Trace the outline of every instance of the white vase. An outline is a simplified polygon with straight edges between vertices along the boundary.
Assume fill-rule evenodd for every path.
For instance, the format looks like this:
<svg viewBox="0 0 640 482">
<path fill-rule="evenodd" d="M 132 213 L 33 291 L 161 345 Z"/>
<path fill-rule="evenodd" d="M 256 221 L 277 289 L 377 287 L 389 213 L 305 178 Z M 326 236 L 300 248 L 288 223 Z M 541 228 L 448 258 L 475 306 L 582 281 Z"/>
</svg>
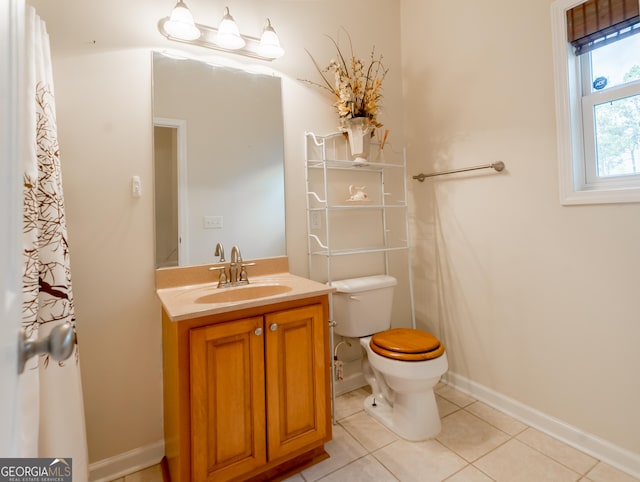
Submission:
<svg viewBox="0 0 640 482">
<path fill-rule="evenodd" d="M 355 162 L 367 162 L 370 148 L 370 139 L 373 128 L 370 124 L 369 119 L 365 117 L 356 117 L 343 120 L 343 125 L 348 137 L 348 140 L 351 152 L 352 160 Z"/>
</svg>

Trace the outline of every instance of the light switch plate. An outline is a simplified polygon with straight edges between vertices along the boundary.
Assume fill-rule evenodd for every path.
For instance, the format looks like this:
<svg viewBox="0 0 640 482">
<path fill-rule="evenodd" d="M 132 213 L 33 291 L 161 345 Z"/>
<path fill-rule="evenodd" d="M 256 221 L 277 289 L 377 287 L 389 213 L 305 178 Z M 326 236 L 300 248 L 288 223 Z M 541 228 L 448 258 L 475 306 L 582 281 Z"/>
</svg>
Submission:
<svg viewBox="0 0 640 482">
<path fill-rule="evenodd" d="M 142 194 L 142 185 L 140 176 L 136 175 L 132 177 L 131 189 L 131 193 L 132 197 L 136 198 L 140 198 Z"/>
<path fill-rule="evenodd" d="M 322 226 L 322 216 L 320 212 L 318 211 L 313 211 L 311 212 L 310 221 L 311 229 L 320 229 Z"/>
<path fill-rule="evenodd" d="M 221 229 L 223 226 L 223 217 L 221 216 L 204 216 L 203 221 L 203 228 L 206 229 Z"/>
</svg>

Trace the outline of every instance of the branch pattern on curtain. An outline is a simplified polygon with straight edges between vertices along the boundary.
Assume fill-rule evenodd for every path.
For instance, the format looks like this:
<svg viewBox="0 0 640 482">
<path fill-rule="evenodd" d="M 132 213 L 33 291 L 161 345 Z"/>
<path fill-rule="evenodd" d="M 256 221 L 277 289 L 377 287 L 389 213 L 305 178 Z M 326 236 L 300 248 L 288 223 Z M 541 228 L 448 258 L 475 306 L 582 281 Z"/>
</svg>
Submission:
<svg viewBox="0 0 640 482">
<path fill-rule="evenodd" d="M 61 178 L 61 170 L 54 111 L 53 94 L 50 85 L 41 81 L 36 84 L 35 94 L 36 120 L 35 138 L 36 142 L 37 176 L 32 172 L 24 172 L 24 234 L 31 242 L 24 248 L 24 287 L 23 324 L 29 336 L 36 335 L 40 324 L 55 322 L 69 322 L 75 326 L 68 243 Z M 45 367 L 50 359 L 46 355 L 44 359 Z M 78 360 L 78 353 L 76 349 L 76 363 Z"/>
<path fill-rule="evenodd" d="M 25 33 L 25 131 L 23 147 L 24 212 L 23 217 L 23 326 L 29 338 L 45 338 L 56 325 L 65 323 L 76 324 L 71 281 L 69 249 L 62 184 L 49 39 L 44 22 L 37 16 L 33 7 L 27 7 Z M 23 457 L 47 457 L 72 459 L 73 482 L 86 482 L 88 478 L 88 459 L 79 356 L 76 341 L 75 356 L 65 362 L 49 363 L 49 356 L 35 357 L 28 361 L 20 380 L 21 404 L 20 424 L 22 437 L 20 451 Z"/>
</svg>

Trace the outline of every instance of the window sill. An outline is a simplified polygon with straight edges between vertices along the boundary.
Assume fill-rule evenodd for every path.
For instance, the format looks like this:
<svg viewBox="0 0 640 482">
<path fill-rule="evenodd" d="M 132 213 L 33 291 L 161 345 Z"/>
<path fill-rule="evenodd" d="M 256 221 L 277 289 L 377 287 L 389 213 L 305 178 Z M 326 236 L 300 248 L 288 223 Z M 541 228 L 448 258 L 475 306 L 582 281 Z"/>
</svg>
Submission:
<svg viewBox="0 0 640 482">
<path fill-rule="evenodd" d="M 586 188 L 582 190 L 566 189 L 561 189 L 561 205 L 597 204 L 626 203 L 633 203 L 640 202 L 640 186 L 633 188 L 622 188 L 610 189 L 598 188 L 590 189 Z"/>
</svg>

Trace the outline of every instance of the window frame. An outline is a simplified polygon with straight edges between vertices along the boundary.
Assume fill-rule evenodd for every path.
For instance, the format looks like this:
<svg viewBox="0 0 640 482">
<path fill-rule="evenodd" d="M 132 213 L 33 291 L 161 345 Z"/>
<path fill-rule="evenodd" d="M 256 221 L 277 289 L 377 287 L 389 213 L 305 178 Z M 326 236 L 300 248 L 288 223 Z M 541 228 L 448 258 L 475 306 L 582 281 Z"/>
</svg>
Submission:
<svg viewBox="0 0 640 482">
<path fill-rule="evenodd" d="M 586 0 L 555 0 L 551 6 L 555 93 L 556 105 L 556 122 L 560 199 L 562 205 L 584 204 L 621 203 L 640 202 L 640 176 L 613 177 L 595 182 L 587 182 L 587 162 L 589 158 L 585 152 L 585 143 L 589 134 L 593 145 L 593 132 L 587 134 L 583 123 L 582 82 L 580 60 L 567 40 L 567 27 L 566 12 L 576 6 L 582 4 Z M 593 113 L 591 112 L 591 123 L 593 127 Z M 591 155 L 593 164 L 595 170 L 595 159 Z"/>
<path fill-rule="evenodd" d="M 606 186 L 622 188 L 640 186 L 640 173 L 603 177 L 598 176 L 595 127 L 594 108 L 598 105 L 619 100 L 630 97 L 640 96 L 640 82 L 635 82 L 611 87 L 599 92 L 592 92 L 586 95 L 582 95 L 581 103 L 583 124 L 582 123 L 585 149 L 584 158 L 585 180 L 586 186 L 591 186 L 597 188 Z M 581 65 L 585 68 L 584 64 L 588 63 L 588 59 L 580 59 Z"/>
</svg>

